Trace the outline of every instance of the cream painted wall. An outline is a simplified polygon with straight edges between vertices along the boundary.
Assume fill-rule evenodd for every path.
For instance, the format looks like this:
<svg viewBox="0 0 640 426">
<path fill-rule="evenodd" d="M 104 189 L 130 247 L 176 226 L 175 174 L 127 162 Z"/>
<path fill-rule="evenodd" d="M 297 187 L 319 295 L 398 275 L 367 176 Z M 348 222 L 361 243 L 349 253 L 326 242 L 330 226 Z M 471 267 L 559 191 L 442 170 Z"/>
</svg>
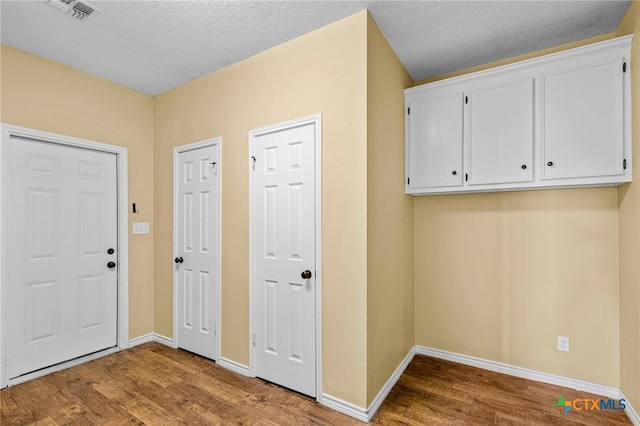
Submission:
<svg viewBox="0 0 640 426">
<path fill-rule="evenodd" d="M 620 385 L 620 331 L 618 209 L 618 190 L 614 188 L 598 188 L 433 196 L 415 198 L 414 205 L 416 344 L 473 356 L 616 387 Z M 461 74 L 614 37 L 611 34 L 457 73 Z M 556 350 L 558 335 L 571 337 L 571 352 L 565 353 Z"/>
<path fill-rule="evenodd" d="M 637 118 L 640 110 L 640 35 L 636 33 L 632 45 L 631 73 L 632 85 L 632 108 L 634 120 L 632 122 L 633 154 L 633 182 L 619 187 L 618 193 L 619 203 L 620 253 L 620 388 L 636 410 L 640 410 L 640 122 Z M 618 35 L 630 34 L 640 30 L 640 3 L 633 2 L 618 29 Z"/>
<path fill-rule="evenodd" d="M 172 151 L 175 146 L 217 136 L 222 136 L 222 346 L 222 357 L 249 365 L 249 207 L 248 130 L 317 113 L 322 113 L 322 170 L 323 378 L 324 392 L 362 407 L 366 406 L 367 354 L 367 202 L 366 53 L 367 15 L 365 11 L 186 84 L 155 98 L 155 258 L 155 332 L 172 337 Z"/>
<path fill-rule="evenodd" d="M 129 214 L 129 231 L 133 221 L 149 221 L 153 231 L 153 159 L 151 154 L 153 150 L 153 98 L 60 64 L 2 45 L 1 79 L 2 95 L 2 122 L 127 147 L 129 163 L 129 201 L 137 203 L 141 210 L 139 214 Z M 153 234 L 129 236 L 130 339 L 153 331 L 153 256 Z"/>
<path fill-rule="evenodd" d="M 369 14 L 367 37 L 367 183 L 367 258 L 368 264 L 367 319 L 367 407 L 415 344 L 414 326 L 413 245 L 413 198 L 404 194 L 404 102 L 403 89 L 411 86 L 413 82 L 372 18 Z"/>
<path fill-rule="evenodd" d="M 618 338 L 618 284 L 617 192 L 612 188 L 435 196 L 416 199 L 415 204 L 416 344 L 617 387 L 619 381 Z M 571 352 L 557 352 L 557 335 L 571 337 Z"/>
<path fill-rule="evenodd" d="M 366 408 L 414 343 L 614 386 L 620 386 L 637 409 L 640 403 L 640 191 L 636 183 L 615 188 L 453 195 L 411 198 L 403 195 L 403 88 L 412 83 L 370 16 L 365 11 L 153 98 L 49 61 L 3 46 L 0 52 L 0 112 L 3 122 L 86 138 L 129 147 L 130 200 L 142 209 L 128 221 L 151 221 L 152 235 L 130 236 L 131 338 L 152 332 L 172 337 L 172 151 L 175 146 L 217 136 L 223 137 L 222 357 L 248 365 L 248 130 L 315 113 L 323 114 L 323 342 L 324 392 Z M 610 38 L 612 34 L 456 73 L 460 74 Z M 617 33 L 632 33 L 639 21 L 639 7 L 634 2 Z M 555 348 L 557 334 L 571 336 L 571 353 L 559 353 Z M 634 161 L 640 156 L 640 131 L 634 121 Z M 640 87 L 633 86 L 634 111 L 640 107 Z M 631 67 L 633 81 L 638 81 L 638 66 Z M 633 44 L 634 64 L 639 50 L 637 39 Z"/>
</svg>

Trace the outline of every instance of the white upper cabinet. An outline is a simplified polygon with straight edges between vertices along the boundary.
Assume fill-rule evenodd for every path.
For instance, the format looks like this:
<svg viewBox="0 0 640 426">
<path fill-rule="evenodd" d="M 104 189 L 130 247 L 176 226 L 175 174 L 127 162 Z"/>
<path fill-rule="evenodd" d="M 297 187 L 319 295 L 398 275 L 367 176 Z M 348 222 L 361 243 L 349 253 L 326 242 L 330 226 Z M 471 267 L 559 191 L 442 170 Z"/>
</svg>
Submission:
<svg viewBox="0 0 640 426">
<path fill-rule="evenodd" d="M 542 117 L 543 179 L 570 178 L 604 176 L 619 176 L 623 174 L 624 149 L 623 112 L 624 99 L 623 86 L 623 58 L 612 58 L 611 60 L 596 63 L 542 76 Z"/>
<path fill-rule="evenodd" d="M 408 125 L 413 143 L 409 147 L 409 167 L 411 179 L 408 183 L 409 188 L 451 187 L 462 185 L 463 101 L 462 93 L 457 93 L 450 96 L 418 101 L 409 104 Z"/>
<path fill-rule="evenodd" d="M 412 88 L 405 90 L 406 114 L 406 192 L 414 195 L 443 193 L 518 190 L 560 187 L 617 185 L 631 181 L 630 96 L 630 47 L 632 35 L 467 75 Z"/>
<path fill-rule="evenodd" d="M 527 80 L 504 84 L 472 91 L 468 94 L 468 126 L 467 135 L 469 151 L 468 162 L 468 185 L 476 185 L 521 182 L 529 182 L 533 180 L 533 78 Z"/>
</svg>

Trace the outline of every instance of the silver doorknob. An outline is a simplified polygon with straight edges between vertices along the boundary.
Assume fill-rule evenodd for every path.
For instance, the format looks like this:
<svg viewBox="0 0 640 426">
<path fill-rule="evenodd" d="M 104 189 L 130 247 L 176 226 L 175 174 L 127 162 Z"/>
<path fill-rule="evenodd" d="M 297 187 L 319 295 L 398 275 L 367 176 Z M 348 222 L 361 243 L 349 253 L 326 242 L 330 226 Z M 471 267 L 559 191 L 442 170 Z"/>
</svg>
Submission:
<svg viewBox="0 0 640 426">
<path fill-rule="evenodd" d="M 312 276 L 312 274 L 310 270 L 306 270 L 301 273 L 301 277 L 304 279 L 310 279 Z"/>
</svg>

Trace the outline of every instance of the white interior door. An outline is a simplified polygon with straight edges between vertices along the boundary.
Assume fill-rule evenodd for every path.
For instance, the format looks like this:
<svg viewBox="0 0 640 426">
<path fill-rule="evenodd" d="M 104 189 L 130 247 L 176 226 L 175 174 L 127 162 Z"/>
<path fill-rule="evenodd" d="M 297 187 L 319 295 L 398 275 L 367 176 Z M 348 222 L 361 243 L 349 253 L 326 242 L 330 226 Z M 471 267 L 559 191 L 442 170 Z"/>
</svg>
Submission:
<svg viewBox="0 0 640 426">
<path fill-rule="evenodd" d="M 8 211 L 9 217 L 9 333 L 8 378 L 14 378 L 33 371 L 117 345 L 117 303 L 118 283 L 116 265 L 118 257 L 116 155 L 108 153 L 11 137 L 11 164 Z"/>
<path fill-rule="evenodd" d="M 219 172 L 218 144 L 214 144 L 177 153 L 176 187 L 177 219 L 176 230 L 177 246 L 175 262 L 176 273 L 176 298 L 177 302 L 176 337 L 178 347 L 198 354 L 211 359 L 216 359 L 217 351 L 216 329 L 218 310 L 218 237 Z"/>
<path fill-rule="evenodd" d="M 315 186 L 315 123 L 294 127 L 252 137 L 253 164 L 252 219 L 252 258 L 253 262 L 252 289 L 254 371 L 257 376 L 308 395 L 316 396 L 316 314 L 315 231 L 316 227 Z"/>
</svg>

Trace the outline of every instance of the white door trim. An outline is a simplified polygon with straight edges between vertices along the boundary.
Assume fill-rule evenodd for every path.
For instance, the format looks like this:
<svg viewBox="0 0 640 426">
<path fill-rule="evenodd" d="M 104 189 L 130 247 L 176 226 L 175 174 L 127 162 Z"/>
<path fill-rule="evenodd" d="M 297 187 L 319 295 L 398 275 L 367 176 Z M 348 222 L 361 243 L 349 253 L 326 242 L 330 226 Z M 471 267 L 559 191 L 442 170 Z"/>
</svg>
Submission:
<svg viewBox="0 0 640 426">
<path fill-rule="evenodd" d="M 170 260 L 173 265 L 173 260 L 177 255 L 179 249 L 177 245 L 178 239 L 178 186 L 178 175 L 179 165 L 178 160 L 179 154 L 185 152 L 201 148 L 218 145 L 218 164 L 216 165 L 218 176 L 218 221 L 217 225 L 218 229 L 218 245 L 217 249 L 218 263 L 218 267 L 216 272 L 218 285 L 217 304 L 215 308 L 217 313 L 215 330 L 216 338 L 216 353 L 214 359 L 215 363 L 219 361 L 221 350 L 221 316 L 222 278 L 221 273 L 222 265 L 221 261 L 222 247 L 222 163 L 222 137 L 218 137 L 210 139 L 204 140 L 175 147 L 173 157 L 173 256 Z M 177 349 L 178 343 L 177 332 L 178 328 L 177 303 L 178 298 L 177 289 L 178 273 L 175 267 L 173 270 L 173 339 L 172 346 Z"/>
<path fill-rule="evenodd" d="M 12 136 L 20 137 L 55 144 L 111 153 L 116 155 L 117 190 L 118 208 L 117 214 L 118 228 L 118 266 L 117 270 L 118 278 L 118 329 L 117 348 L 121 350 L 128 347 L 129 337 L 129 293 L 128 212 L 128 163 L 127 148 L 54 133 L 1 123 L 0 146 L 0 248 L 1 252 L 0 259 L 0 388 L 23 381 L 24 379 L 9 380 L 6 376 L 8 347 L 9 342 L 8 305 L 5 295 L 8 282 L 8 253 L 9 249 L 8 232 L 8 184 L 10 173 L 10 150 L 9 141 Z M 74 360 L 36 372 L 41 375 L 64 368 L 69 365 L 76 365 L 86 357 L 79 360 Z M 89 356 L 86 359 L 107 355 L 115 351 L 111 348 Z M 27 378 L 36 378 L 34 374 Z"/>
<path fill-rule="evenodd" d="M 254 294 L 253 290 L 254 268 L 253 238 L 254 234 L 253 199 L 254 189 L 252 172 L 253 162 L 251 158 L 254 152 L 254 142 L 256 138 L 265 134 L 282 131 L 292 128 L 314 123 L 315 133 L 315 195 L 316 211 L 315 236 L 316 242 L 315 251 L 316 255 L 315 262 L 316 267 L 315 282 L 316 318 L 315 322 L 316 330 L 316 401 L 322 401 L 322 293 L 322 243 L 321 239 L 322 211 L 321 201 L 322 197 L 321 173 L 322 155 L 322 140 L 321 135 L 322 117 L 320 113 L 310 116 L 296 119 L 256 129 L 250 130 L 248 138 L 249 152 L 248 164 L 249 182 L 249 286 L 249 309 L 250 321 L 249 340 L 250 362 L 249 370 L 251 377 L 255 377 L 255 367 L 254 352 L 252 344 L 252 337 L 255 329 L 253 314 Z"/>
</svg>

